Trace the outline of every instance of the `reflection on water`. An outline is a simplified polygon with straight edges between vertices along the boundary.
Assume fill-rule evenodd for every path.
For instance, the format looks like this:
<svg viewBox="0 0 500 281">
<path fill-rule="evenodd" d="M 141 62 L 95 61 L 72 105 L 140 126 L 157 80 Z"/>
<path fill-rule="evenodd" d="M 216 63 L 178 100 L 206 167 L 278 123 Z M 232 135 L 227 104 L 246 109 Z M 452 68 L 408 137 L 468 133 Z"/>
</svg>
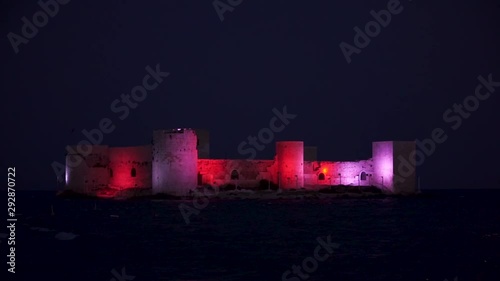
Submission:
<svg viewBox="0 0 500 281">
<path fill-rule="evenodd" d="M 329 200 L 213 201 L 186 225 L 178 207 L 181 201 L 106 201 L 57 199 L 50 192 L 19 192 L 17 200 L 23 216 L 19 218 L 17 233 L 17 274 L 29 279 L 107 281 L 113 277 L 111 270 L 125 267 L 134 280 L 281 280 L 283 272 L 301 264 L 317 245 L 316 238 L 331 235 L 334 242 L 342 245 L 330 258 L 320 264 L 307 280 L 451 280 L 456 276 L 461 280 L 500 280 L 500 196 L 499 192 L 449 192 L 431 198 L 421 199 L 367 199 Z M 6 242 L 6 237 L 1 236 L 1 246 Z"/>
</svg>

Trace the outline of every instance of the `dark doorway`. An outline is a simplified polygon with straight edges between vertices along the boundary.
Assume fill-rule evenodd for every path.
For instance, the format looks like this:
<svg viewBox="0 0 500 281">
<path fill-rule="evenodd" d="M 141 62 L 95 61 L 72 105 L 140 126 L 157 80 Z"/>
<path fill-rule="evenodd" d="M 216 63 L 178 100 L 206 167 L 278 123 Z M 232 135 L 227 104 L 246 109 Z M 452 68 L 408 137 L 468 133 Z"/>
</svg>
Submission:
<svg viewBox="0 0 500 281">
<path fill-rule="evenodd" d="M 234 170 L 231 172 L 231 180 L 239 179 L 239 175 L 238 171 Z"/>
<path fill-rule="evenodd" d="M 198 185 L 202 185 L 203 183 L 203 177 L 199 172 L 198 174 Z"/>
</svg>

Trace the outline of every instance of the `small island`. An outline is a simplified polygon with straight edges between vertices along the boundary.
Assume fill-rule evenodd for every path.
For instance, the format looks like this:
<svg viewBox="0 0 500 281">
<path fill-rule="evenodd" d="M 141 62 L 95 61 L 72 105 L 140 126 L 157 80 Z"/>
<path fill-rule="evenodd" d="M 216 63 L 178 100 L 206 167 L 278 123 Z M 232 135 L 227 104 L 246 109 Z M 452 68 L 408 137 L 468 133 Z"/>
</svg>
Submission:
<svg viewBox="0 0 500 281">
<path fill-rule="evenodd" d="M 313 146 L 304 146 L 304 141 L 276 141 L 276 156 L 272 159 L 253 159 L 254 152 L 260 143 L 246 142 L 237 149 L 242 155 L 251 154 L 247 159 L 214 159 L 209 157 L 209 133 L 205 130 L 185 129 L 159 130 L 154 131 L 151 145 L 128 147 L 111 147 L 104 145 L 92 145 L 88 142 L 67 147 L 64 189 L 58 194 L 65 197 L 122 199 L 139 198 L 156 198 L 177 199 L 188 198 L 202 194 L 216 198 L 229 199 L 334 198 L 356 198 L 396 196 L 418 194 L 415 179 L 416 170 L 413 158 L 416 148 L 414 141 L 384 141 L 372 143 L 372 157 L 366 160 L 348 161 L 321 161 L 317 159 L 317 148 Z"/>
</svg>

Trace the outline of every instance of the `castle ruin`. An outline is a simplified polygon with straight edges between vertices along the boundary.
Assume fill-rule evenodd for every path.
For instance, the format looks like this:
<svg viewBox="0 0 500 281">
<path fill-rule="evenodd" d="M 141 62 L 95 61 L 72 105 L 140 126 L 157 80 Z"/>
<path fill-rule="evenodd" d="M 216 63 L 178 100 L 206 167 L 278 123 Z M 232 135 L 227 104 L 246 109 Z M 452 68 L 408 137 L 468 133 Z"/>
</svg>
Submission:
<svg viewBox="0 0 500 281">
<path fill-rule="evenodd" d="M 263 180 L 276 184 L 282 190 L 300 189 L 315 190 L 337 185 L 354 186 L 374 186 L 387 193 L 395 194 L 416 192 L 415 177 L 415 165 L 403 159 L 410 159 L 416 148 L 414 141 L 385 141 L 372 143 L 372 158 L 364 160 L 347 162 L 331 161 L 318 161 L 316 157 L 317 151 L 316 147 L 305 147 L 302 141 L 277 141 L 275 159 L 261 160 L 229 159 L 211 159 L 209 151 L 209 135 L 207 131 L 190 129 L 154 130 L 152 145 L 129 147 L 111 147 L 104 145 L 96 145 L 88 152 L 79 145 L 73 146 L 67 150 L 73 152 L 66 154 L 66 189 L 84 193 L 90 193 L 100 189 L 107 188 L 118 190 L 134 189 L 150 189 L 153 194 L 166 194 L 178 196 L 186 196 L 198 186 L 209 185 L 216 188 L 229 184 L 244 187 L 256 187 Z"/>
</svg>

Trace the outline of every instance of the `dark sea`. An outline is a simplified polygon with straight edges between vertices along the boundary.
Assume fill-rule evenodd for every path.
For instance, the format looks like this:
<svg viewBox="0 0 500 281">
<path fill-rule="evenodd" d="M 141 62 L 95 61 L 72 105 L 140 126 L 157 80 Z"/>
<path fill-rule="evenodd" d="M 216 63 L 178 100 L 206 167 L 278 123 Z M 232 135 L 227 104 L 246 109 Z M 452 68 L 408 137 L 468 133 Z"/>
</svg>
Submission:
<svg viewBox="0 0 500 281">
<path fill-rule="evenodd" d="M 444 281 L 489 280 L 500 281 L 500 190 L 478 191 L 454 190 L 426 192 L 428 198 L 256 200 L 212 200 L 197 202 L 195 210 L 192 201 L 152 200 L 114 201 L 86 199 L 64 199 L 55 197 L 55 192 L 29 191 L 16 193 L 16 274 L 7 273 L 7 237 L 10 233 L 4 226 L 0 231 L 3 270 L 9 278 L 0 280 L 128 281 L 177 280 L 359 280 L 382 281 L 401 280 Z M 180 205 L 185 212 L 193 211 L 188 224 L 179 210 Z"/>
</svg>

